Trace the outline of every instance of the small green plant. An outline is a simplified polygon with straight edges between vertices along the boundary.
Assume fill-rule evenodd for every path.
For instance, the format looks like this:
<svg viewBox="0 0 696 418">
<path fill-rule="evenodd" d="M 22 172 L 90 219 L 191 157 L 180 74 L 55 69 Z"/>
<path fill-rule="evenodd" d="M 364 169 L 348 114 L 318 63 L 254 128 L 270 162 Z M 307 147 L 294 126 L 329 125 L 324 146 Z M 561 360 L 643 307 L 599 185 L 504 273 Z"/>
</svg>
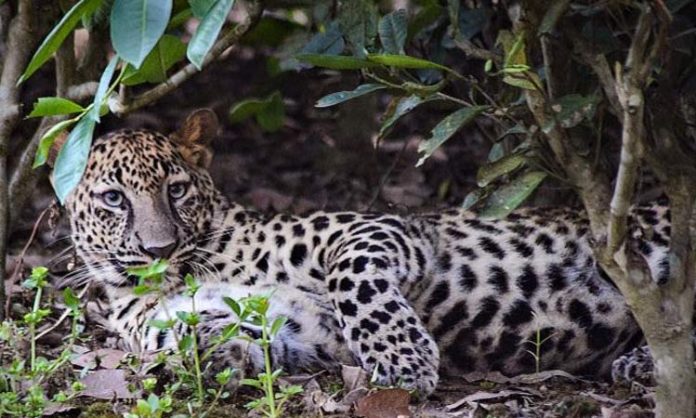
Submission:
<svg viewBox="0 0 696 418">
<path fill-rule="evenodd" d="M 201 418 L 208 416 L 215 405 L 222 399 L 229 397 L 229 392 L 225 389 L 234 374 L 234 370 L 227 368 L 215 375 L 216 388 L 206 388 L 204 376 L 207 369 L 204 365 L 214 351 L 222 344 L 237 336 L 239 331 L 239 323 L 233 323 L 226 327 L 221 334 L 205 346 L 205 351 L 201 352 L 201 343 L 198 338 L 198 328 L 201 318 L 196 308 L 195 297 L 201 285 L 190 273 L 184 277 L 186 295 L 190 297 L 192 302 L 190 311 L 177 311 L 172 315 L 167 306 L 167 299 L 161 286 L 169 264 L 164 260 L 157 260 L 150 265 L 128 269 L 130 274 L 138 277 L 138 283 L 133 292 L 138 296 L 155 294 L 165 313 L 165 319 L 150 320 L 150 325 L 161 330 L 170 330 L 177 344 L 175 352 L 177 361 L 172 361 L 168 356 L 161 356 L 158 361 L 171 367 L 177 378 L 175 382 L 165 387 L 165 394 L 159 395 L 153 392 L 156 381 L 146 379 L 142 382 L 143 390 L 149 394 L 147 398 L 139 400 L 132 411 L 126 418 L 157 418 L 171 415 L 173 395 L 181 389 L 190 389 L 194 394 L 186 404 L 189 416 Z M 178 322 L 186 325 L 186 333 L 180 336 L 176 331 Z M 209 404 L 207 409 L 199 410 L 207 403 Z"/>
<path fill-rule="evenodd" d="M 245 404 L 246 408 L 259 412 L 265 416 L 273 418 L 282 416 L 289 399 L 303 391 L 302 386 L 290 385 L 280 387 L 278 392 L 274 391 L 278 378 L 282 373 L 282 369 L 273 370 L 271 359 L 271 343 L 288 319 L 283 316 L 278 316 L 271 322 L 268 317 L 269 300 L 267 296 L 256 295 L 243 298 L 238 302 L 230 298 L 224 298 L 225 302 L 239 318 L 260 328 L 261 336 L 255 339 L 242 334 L 239 338 L 246 339 L 259 345 L 262 349 L 264 356 L 264 372 L 260 373 L 254 378 L 248 378 L 242 379 L 241 384 L 255 388 L 263 391 L 264 396 Z"/>
<path fill-rule="evenodd" d="M 27 288 L 35 292 L 31 311 L 24 315 L 21 321 L 6 320 L 0 326 L 0 416 L 35 417 L 42 416 L 46 408 L 52 403 L 67 403 L 83 389 L 82 383 L 75 381 L 69 382 L 67 391 L 50 391 L 48 383 L 51 377 L 69 361 L 74 343 L 78 336 L 77 321 L 80 314 L 79 298 L 68 288 L 63 293 L 63 299 L 72 320 L 70 334 L 67 338 L 61 354 L 56 359 L 47 359 L 37 354 L 38 328 L 51 313 L 50 309 L 43 307 L 42 302 L 44 289 L 47 285 L 48 270 L 44 267 L 37 267 L 32 270 L 31 276 L 22 284 Z M 28 340 L 30 353 L 24 353 L 18 341 Z M 6 357 L 12 357 L 8 365 L 3 362 Z"/>
<path fill-rule="evenodd" d="M 534 358 L 535 364 L 535 373 L 539 373 L 541 369 L 541 347 L 550 339 L 556 334 L 552 333 L 546 336 L 542 336 L 542 329 L 537 326 L 535 334 L 533 339 L 527 340 L 526 343 L 533 345 L 533 350 L 524 350 L 528 353 Z M 532 314 L 535 318 L 535 322 L 538 321 L 537 313 L 533 311 Z"/>
</svg>

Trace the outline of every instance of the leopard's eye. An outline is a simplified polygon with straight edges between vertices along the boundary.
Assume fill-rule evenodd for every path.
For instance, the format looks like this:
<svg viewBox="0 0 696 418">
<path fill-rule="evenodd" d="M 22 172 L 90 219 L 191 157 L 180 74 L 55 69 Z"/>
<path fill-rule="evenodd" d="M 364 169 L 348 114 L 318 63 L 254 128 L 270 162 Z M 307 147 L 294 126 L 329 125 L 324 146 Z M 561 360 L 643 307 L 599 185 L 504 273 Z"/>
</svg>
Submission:
<svg viewBox="0 0 696 418">
<path fill-rule="evenodd" d="M 186 183 L 174 183 L 169 186 L 169 187 L 168 191 L 169 195 L 172 199 L 180 199 L 186 194 L 188 186 Z"/>
<path fill-rule="evenodd" d="M 124 201 L 125 197 L 124 197 L 123 193 L 113 190 L 102 193 L 102 198 L 105 203 L 109 206 L 114 207 L 120 207 Z"/>
</svg>

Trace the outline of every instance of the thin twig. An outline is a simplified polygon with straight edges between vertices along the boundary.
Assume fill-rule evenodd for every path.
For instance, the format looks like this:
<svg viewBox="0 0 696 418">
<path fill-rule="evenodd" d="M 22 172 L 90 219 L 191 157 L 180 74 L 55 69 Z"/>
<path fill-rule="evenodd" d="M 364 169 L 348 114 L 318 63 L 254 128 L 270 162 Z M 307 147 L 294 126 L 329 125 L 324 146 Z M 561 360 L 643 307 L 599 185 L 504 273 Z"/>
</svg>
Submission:
<svg viewBox="0 0 696 418">
<path fill-rule="evenodd" d="M 199 71 L 193 64 L 189 64 L 184 67 L 172 75 L 165 81 L 145 92 L 123 103 L 118 100 L 114 100 L 110 101 L 109 105 L 112 111 L 119 115 L 124 115 L 151 103 L 157 100 L 166 94 L 172 91 Z M 205 66 L 214 60 L 228 48 L 233 45 L 252 28 L 259 19 L 263 10 L 263 6 L 257 1 L 253 1 L 250 6 L 247 18 L 240 24 L 232 29 L 216 42 L 204 60 L 201 66 Z"/>
<path fill-rule="evenodd" d="M 69 316 L 72 311 L 72 308 L 66 308 L 59 318 L 52 324 L 38 333 L 35 339 L 38 340 L 52 331 L 56 328 Z M 88 282 L 80 292 L 78 293 L 77 297 L 81 300 L 91 287 L 92 282 Z"/>
<path fill-rule="evenodd" d="M 455 45 L 467 55 L 467 57 L 480 59 L 483 60 L 490 60 L 494 62 L 498 63 L 502 61 L 502 57 L 492 51 L 486 49 L 480 48 L 475 45 L 470 41 L 461 36 L 457 36 L 454 40 Z"/>
<path fill-rule="evenodd" d="M 23 266 L 26 253 L 31 245 L 46 214 L 53 209 L 56 203 L 54 199 L 50 205 L 43 210 L 33 225 L 32 231 L 28 239 L 17 258 L 14 270 L 7 283 L 8 285 L 4 309 L 6 317 L 9 317 L 10 313 L 10 302 L 12 291 L 12 285 L 18 281 L 19 274 Z"/>
<path fill-rule="evenodd" d="M 404 140 L 404 144 L 397 154 L 388 168 L 381 178 L 377 188 L 373 194 L 369 202 L 366 210 L 370 211 L 372 207 L 376 202 L 384 186 L 393 172 L 404 153 L 410 141 L 409 139 Z"/>
</svg>

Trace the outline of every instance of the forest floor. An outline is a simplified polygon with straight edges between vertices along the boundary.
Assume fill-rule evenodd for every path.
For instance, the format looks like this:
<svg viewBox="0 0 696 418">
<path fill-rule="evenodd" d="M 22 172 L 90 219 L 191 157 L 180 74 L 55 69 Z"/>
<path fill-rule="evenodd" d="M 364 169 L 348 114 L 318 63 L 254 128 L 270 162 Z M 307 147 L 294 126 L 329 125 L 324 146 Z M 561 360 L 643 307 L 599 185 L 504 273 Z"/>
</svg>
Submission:
<svg viewBox="0 0 696 418">
<path fill-rule="evenodd" d="M 166 132 L 174 130 L 190 111 L 199 107 L 211 107 L 220 115 L 226 115 L 234 103 L 251 96 L 262 97 L 277 89 L 283 93 L 286 115 L 283 129 L 274 133 L 263 133 L 253 120 L 233 125 L 223 118 L 221 138 L 215 143 L 217 155 L 212 168 L 213 177 L 224 193 L 239 202 L 270 212 L 303 212 L 316 209 L 379 210 L 401 213 L 429 210 L 461 204 L 466 193 L 474 189 L 477 163 L 484 160 L 490 146 L 483 138 L 465 132 L 455 137 L 420 168 L 415 168 L 418 142 L 432 127 L 431 108 L 407 117 L 370 158 L 358 157 L 368 163 L 355 165 L 350 158 L 351 146 L 340 145 L 336 110 L 316 110 L 312 105 L 320 96 L 341 89 L 351 89 L 356 85 L 343 85 L 347 77 L 318 76 L 307 73 L 289 73 L 270 79 L 265 73 L 263 59 L 241 50 L 225 61 L 214 66 L 153 106 L 130 116 L 127 120 L 107 119 L 100 129 L 104 131 L 121 127 L 147 127 Z M 304 385 L 306 390 L 292 403 L 291 416 L 307 416 L 430 417 L 458 416 L 481 417 L 650 417 L 651 391 L 638 385 L 631 388 L 581 380 L 559 372 L 544 372 L 536 375 L 507 378 L 497 374 L 465 376 L 459 380 L 443 380 L 434 395 L 423 401 L 414 400 L 400 390 L 384 390 L 368 393 L 364 385 L 326 374 L 291 379 Z M 95 327 L 77 347 L 71 367 L 85 372 L 86 389 L 70 408 L 51 410 L 55 417 L 119 417 L 134 403 L 127 383 L 143 378 L 121 363 L 124 353 L 112 348 L 110 338 Z M 8 270 L 13 273 L 21 252 L 23 264 L 9 284 L 13 296 L 10 308 L 14 317 L 21 317 L 31 302 L 31 296 L 18 285 L 32 266 L 48 265 L 55 278 L 67 273 L 72 263 L 66 252 L 68 231 L 65 221 L 41 223 L 31 246 L 22 254 L 38 216 L 52 201 L 50 186 L 44 181 L 11 236 L 11 257 Z M 257 394 L 239 392 L 211 413 L 211 417 L 248 416 L 241 405 Z M 39 341 L 39 351 L 47 356 L 56 353 L 62 342 L 60 327 Z M 569 190 L 551 187 L 550 194 L 562 203 Z M 380 112 L 384 110 L 387 100 L 381 96 L 374 106 Z M 43 92 L 34 90 L 26 99 L 28 104 Z M 348 367 L 343 375 L 357 373 Z M 103 357 L 99 362 L 93 361 L 95 355 Z"/>
</svg>

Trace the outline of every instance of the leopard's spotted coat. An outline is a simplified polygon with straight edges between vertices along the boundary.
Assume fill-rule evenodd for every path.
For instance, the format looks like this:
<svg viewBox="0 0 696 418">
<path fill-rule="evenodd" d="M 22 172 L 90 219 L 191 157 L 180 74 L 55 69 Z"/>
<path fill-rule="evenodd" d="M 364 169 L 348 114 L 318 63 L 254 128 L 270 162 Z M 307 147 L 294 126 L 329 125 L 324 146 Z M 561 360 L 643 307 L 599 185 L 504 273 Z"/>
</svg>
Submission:
<svg viewBox="0 0 696 418">
<path fill-rule="evenodd" d="M 148 320 L 193 307 L 191 299 L 184 294 L 182 277 L 190 271 L 204 283 L 195 300 L 202 319 L 199 331 L 203 346 L 236 318 L 222 300 L 222 296 L 240 297 L 256 293 L 272 294 L 269 316 L 285 315 L 290 319 L 272 344 L 273 362 L 287 371 L 335 367 L 341 363 L 355 364 L 375 373 L 380 384 L 399 384 L 428 393 L 433 391 L 440 375 L 457 375 L 476 370 L 499 370 L 508 375 L 534 371 L 535 361 L 528 351 L 538 334 L 545 341 L 541 347 L 541 366 L 586 375 L 608 375 L 613 360 L 642 341 L 642 336 L 620 293 L 598 269 L 588 241 L 588 221 L 580 211 L 532 209 L 518 211 L 503 219 L 479 219 L 472 213 L 459 210 L 407 217 L 349 212 L 267 216 L 226 201 L 214 186 L 205 168 L 210 129 L 200 129 L 214 118 L 201 112 L 189 118 L 182 132 L 169 138 L 150 131 L 120 131 L 95 140 L 84 177 L 68 200 L 74 243 L 97 281 L 105 287 L 110 303 L 109 325 L 121 335 L 131 351 L 171 348 L 176 343 L 171 332 L 151 327 Z M 634 209 L 631 222 L 633 231 L 649 230 L 649 239 L 636 238 L 636 244 L 657 278 L 668 274 L 663 260 L 669 237 L 669 208 L 660 205 Z M 151 295 L 139 298 L 133 294 L 134 278 L 126 273 L 126 267 L 147 264 L 160 257 L 170 258 L 170 267 L 163 286 L 164 302 Z M 263 361 L 259 347 L 239 339 L 221 345 L 212 358 L 215 368 L 230 366 L 260 371 Z M 244 331 L 255 336 L 259 329 L 247 323 Z"/>
</svg>

